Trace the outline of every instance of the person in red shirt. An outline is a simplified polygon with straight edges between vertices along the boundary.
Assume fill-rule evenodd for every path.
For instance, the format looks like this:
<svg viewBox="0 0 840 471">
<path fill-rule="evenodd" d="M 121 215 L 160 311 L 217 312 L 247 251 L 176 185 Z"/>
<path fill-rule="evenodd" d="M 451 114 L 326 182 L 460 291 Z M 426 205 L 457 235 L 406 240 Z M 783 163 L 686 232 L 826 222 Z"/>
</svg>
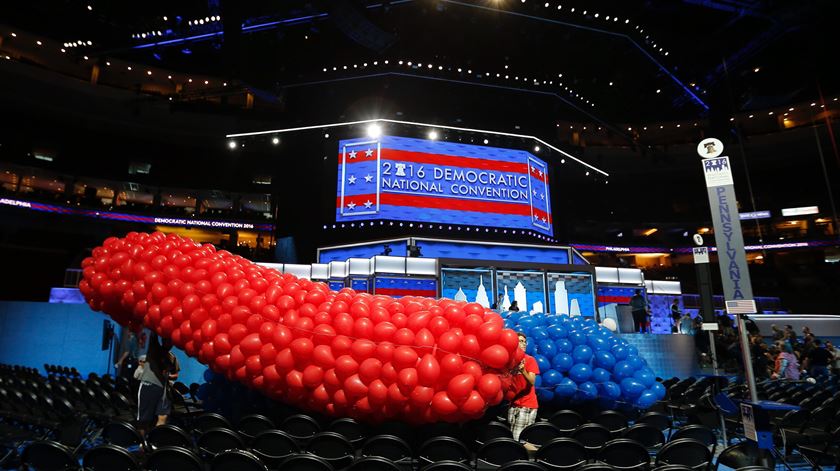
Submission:
<svg viewBox="0 0 840 471">
<path fill-rule="evenodd" d="M 536 420 L 538 408 L 538 402 L 535 387 L 536 376 L 539 372 L 538 364 L 532 356 L 526 354 L 514 372 L 512 383 L 516 394 L 510 402 L 510 406 L 508 414 L 508 420 L 513 438 L 518 441 L 521 433 L 527 426 L 533 424 Z M 527 337 L 519 332 L 519 346 L 524 352 L 527 346 Z"/>
</svg>

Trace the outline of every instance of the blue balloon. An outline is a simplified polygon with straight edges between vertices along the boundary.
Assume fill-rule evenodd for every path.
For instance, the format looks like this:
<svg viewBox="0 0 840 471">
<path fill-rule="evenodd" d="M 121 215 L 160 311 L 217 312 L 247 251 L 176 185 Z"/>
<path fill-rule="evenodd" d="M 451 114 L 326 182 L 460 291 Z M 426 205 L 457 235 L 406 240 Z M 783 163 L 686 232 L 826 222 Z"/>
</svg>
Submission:
<svg viewBox="0 0 840 471">
<path fill-rule="evenodd" d="M 574 364 L 574 360 L 569 354 L 565 353 L 560 353 L 553 358 L 552 361 L 554 368 L 561 372 L 566 372 L 570 370 Z"/>
<path fill-rule="evenodd" d="M 551 365 L 549 361 L 545 356 L 539 354 L 534 356 L 535 361 L 536 360 L 539 370 L 540 371 L 545 371 L 551 368 Z"/>
<path fill-rule="evenodd" d="M 610 380 L 610 373 L 606 369 L 600 368 L 594 368 L 592 371 L 592 381 L 596 383 L 604 383 Z"/>
<path fill-rule="evenodd" d="M 591 382 L 587 381 L 578 386 L 578 390 L 583 400 L 592 400 L 598 398 L 598 390 L 595 384 Z"/>
<path fill-rule="evenodd" d="M 579 345 L 574 348 L 572 353 L 572 357 L 575 361 L 575 363 L 588 363 L 592 357 L 593 353 L 592 349 L 586 345 Z"/>
<path fill-rule="evenodd" d="M 644 362 L 643 361 L 640 357 L 636 356 L 628 356 L 626 360 L 627 361 L 637 370 L 640 369 L 645 366 Z"/>
<path fill-rule="evenodd" d="M 632 377 L 636 369 L 628 362 L 623 360 L 618 362 L 617 362 L 613 369 L 613 374 L 618 380 L 625 378 Z"/>
<path fill-rule="evenodd" d="M 536 355 L 536 348 L 534 342 L 532 342 L 530 338 L 528 338 L 528 342 L 526 346 L 526 354 L 532 356 Z"/>
<path fill-rule="evenodd" d="M 651 386 L 651 390 L 655 395 L 657 400 L 662 400 L 665 396 L 667 391 L 665 387 L 660 383 L 656 382 Z"/>
<path fill-rule="evenodd" d="M 203 374 L 203 378 L 205 382 L 209 382 L 213 381 L 215 377 L 215 373 L 212 370 L 209 369 L 205 370 Z"/>
<path fill-rule="evenodd" d="M 601 351 L 608 350 L 609 344 L 607 340 L 600 335 L 595 334 L 590 336 L 588 340 L 588 344 L 596 351 Z"/>
<path fill-rule="evenodd" d="M 616 360 L 624 360 L 628 355 L 628 350 L 622 345 L 618 345 L 610 349 L 612 354 Z"/>
<path fill-rule="evenodd" d="M 611 369 L 615 366 L 616 361 L 612 354 L 607 351 L 596 351 L 593 357 L 595 366 L 607 369 Z"/>
<path fill-rule="evenodd" d="M 628 356 L 639 356 L 639 353 L 637 347 L 631 345 L 627 347 L 628 351 Z"/>
<path fill-rule="evenodd" d="M 626 397 L 631 398 L 635 398 L 639 396 L 646 388 L 640 382 L 633 378 L 628 377 L 621 380 L 620 386 L 623 393 Z"/>
<path fill-rule="evenodd" d="M 548 333 L 541 327 L 537 327 L 532 329 L 531 333 L 531 337 L 534 341 L 538 342 L 549 339 Z"/>
<path fill-rule="evenodd" d="M 607 382 L 602 384 L 601 383 L 600 387 L 603 392 L 605 396 L 611 399 L 616 399 L 621 396 L 621 388 L 617 383 L 610 381 Z"/>
<path fill-rule="evenodd" d="M 558 352 L 563 353 L 571 353 L 574 347 L 571 341 L 566 339 L 561 339 L 555 342 L 555 344 Z"/>
<path fill-rule="evenodd" d="M 544 385 L 548 387 L 556 386 L 564 379 L 563 375 L 559 372 L 553 369 L 549 369 L 539 375 L 542 379 Z"/>
<path fill-rule="evenodd" d="M 577 331 L 573 331 L 569 333 L 568 337 L 572 344 L 576 346 L 579 345 L 585 345 L 587 341 L 587 337 L 583 332 Z"/>
<path fill-rule="evenodd" d="M 560 325 L 555 324 L 548 327 L 547 331 L 551 339 L 556 340 L 562 339 L 566 337 L 568 333 L 564 327 Z"/>
<path fill-rule="evenodd" d="M 635 402 L 636 405 L 641 408 L 646 409 L 654 405 L 657 401 L 656 394 L 650 390 L 646 390 L 639 395 Z"/>
<path fill-rule="evenodd" d="M 563 378 L 558 384 L 555 388 L 555 394 L 559 396 L 568 397 L 572 396 L 577 390 L 577 386 L 574 381 L 568 378 Z"/>
<path fill-rule="evenodd" d="M 551 358 L 557 354 L 557 349 L 554 343 L 550 340 L 544 340 L 539 342 L 538 349 L 537 349 L 540 354 L 545 356 Z"/>
<path fill-rule="evenodd" d="M 541 403 L 547 403 L 553 401 L 555 397 L 555 393 L 551 390 L 547 389 L 538 389 L 537 391 L 538 401 Z"/>
<path fill-rule="evenodd" d="M 573 366 L 569 371 L 569 377 L 575 382 L 579 384 L 586 381 L 590 378 L 592 371 L 590 367 L 586 364 L 578 363 Z"/>
<path fill-rule="evenodd" d="M 655 377 L 651 371 L 646 368 L 642 369 L 634 373 L 633 377 L 643 384 L 647 388 L 652 387 L 655 382 Z"/>
</svg>

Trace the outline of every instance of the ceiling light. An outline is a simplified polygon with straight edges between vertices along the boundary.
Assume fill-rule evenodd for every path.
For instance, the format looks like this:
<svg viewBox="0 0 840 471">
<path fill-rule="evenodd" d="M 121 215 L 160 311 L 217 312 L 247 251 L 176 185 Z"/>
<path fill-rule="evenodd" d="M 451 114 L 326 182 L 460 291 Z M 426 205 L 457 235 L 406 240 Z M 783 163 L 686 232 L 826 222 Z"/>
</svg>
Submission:
<svg viewBox="0 0 840 471">
<path fill-rule="evenodd" d="M 760 68 L 758 67 L 754 68 L 753 71 L 754 73 L 758 73 L 760 70 Z"/>
<path fill-rule="evenodd" d="M 657 94 L 661 93 L 661 89 L 657 89 L 656 92 Z"/>
<path fill-rule="evenodd" d="M 94 8 L 90 5 L 87 5 L 87 9 L 88 11 L 92 11 L 93 9 Z"/>
<path fill-rule="evenodd" d="M 42 45 L 42 42 L 39 40 L 37 40 L 36 43 L 39 47 L 40 46 Z"/>
<path fill-rule="evenodd" d="M 371 138 L 377 138 L 381 136 L 382 134 L 382 130 L 381 126 L 376 123 L 372 123 L 374 124 L 369 125 L 367 129 L 367 135 Z"/>
<path fill-rule="evenodd" d="M 228 142 L 228 146 L 231 150 L 236 149 L 237 145 L 236 141 L 235 140 L 231 140 Z"/>
<path fill-rule="evenodd" d="M 272 140 L 272 144 L 277 145 L 281 142 L 280 141 L 279 137 L 273 137 Z"/>
<path fill-rule="evenodd" d="M 534 147 L 534 151 L 537 152 L 541 151 L 540 150 L 540 145 L 539 147 L 538 145 Z"/>
<path fill-rule="evenodd" d="M 561 159 L 561 164 L 564 164 L 565 163 L 565 159 Z"/>
<path fill-rule="evenodd" d="M 127 66 L 127 70 L 130 71 L 132 70 L 132 67 L 131 66 Z"/>
<path fill-rule="evenodd" d="M 485 145 L 489 144 L 489 140 L 488 139 L 484 139 L 483 142 Z"/>
<path fill-rule="evenodd" d="M 147 75 L 152 75 L 152 73 L 149 69 L 147 72 Z"/>
<path fill-rule="evenodd" d="M 436 140 L 438 139 L 438 135 L 437 131 L 433 130 L 428 133 L 428 138 L 431 140 Z"/>
</svg>

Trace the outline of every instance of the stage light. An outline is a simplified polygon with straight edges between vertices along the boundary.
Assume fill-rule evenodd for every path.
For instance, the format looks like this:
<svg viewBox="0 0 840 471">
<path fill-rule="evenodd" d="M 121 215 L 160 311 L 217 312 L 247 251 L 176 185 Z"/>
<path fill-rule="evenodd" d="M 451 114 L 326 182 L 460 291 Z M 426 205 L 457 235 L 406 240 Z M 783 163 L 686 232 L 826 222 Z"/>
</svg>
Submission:
<svg viewBox="0 0 840 471">
<path fill-rule="evenodd" d="M 59 50 L 63 53 L 64 53 L 67 51 L 63 48 L 62 48 Z"/>
<path fill-rule="evenodd" d="M 661 89 L 657 89 L 656 92 L 657 94 L 661 93 Z"/>
<path fill-rule="evenodd" d="M 272 140 L 272 144 L 277 145 L 280 143 L 280 139 L 277 137 L 273 137 Z"/>
<path fill-rule="evenodd" d="M 794 109 L 792 106 L 788 111 L 792 111 L 790 112 L 794 111 Z"/>
<path fill-rule="evenodd" d="M 92 11 L 93 9 L 94 8 L 90 5 L 87 5 L 87 9 L 88 11 Z"/>
<path fill-rule="evenodd" d="M 561 164 L 565 164 L 565 159 L 561 159 Z"/>
<path fill-rule="evenodd" d="M 17 37 L 16 33 L 12 32 L 11 35 L 13 37 Z"/>
<path fill-rule="evenodd" d="M 483 142 L 485 145 L 489 144 L 489 140 L 488 139 L 484 139 Z"/>
<path fill-rule="evenodd" d="M 816 106 L 816 103 L 811 103 L 810 106 L 812 107 Z"/>
<path fill-rule="evenodd" d="M 325 133 L 324 136 L 324 138 L 329 138 L 330 134 L 329 136 L 329 133 Z"/>
<path fill-rule="evenodd" d="M 751 120 L 754 116 L 755 115 L 753 115 L 752 114 L 748 116 Z"/>
<path fill-rule="evenodd" d="M 433 130 L 428 133 L 428 138 L 431 140 L 437 140 L 438 138 L 438 132 Z"/>
<path fill-rule="evenodd" d="M 369 125 L 367 129 L 367 135 L 372 138 L 376 138 L 380 137 L 382 133 L 382 129 L 380 125 L 374 123 L 370 125 Z"/>
<path fill-rule="evenodd" d="M 190 77 L 188 80 L 189 83 L 192 83 L 193 81 Z"/>
<path fill-rule="evenodd" d="M 208 79 L 207 81 L 206 79 L 204 82 L 205 85 L 208 85 L 209 83 Z"/>
<path fill-rule="evenodd" d="M 162 17 L 163 21 L 168 21 L 168 17 L 166 16 L 164 16 Z"/>
<path fill-rule="evenodd" d="M 89 57 L 87 56 L 83 56 L 83 58 L 85 61 L 89 60 Z"/>
<path fill-rule="evenodd" d="M 36 43 L 39 47 L 40 46 L 42 45 L 42 42 L 39 40 L 37 40 Z"/>
<path fill-rule="evenodd" d="M 540 145 L 539 147 L 538 145 L 534 147 L 534 151 L 537 152 L 541 151 L 540 150 Z"/>
<path fill-rule="evenodd" d="M 228 146 L 231 150 L 236 149 L 237 145 L 236 141 L 232 140 L 231 139 L 228 143 Z"/>
<path fill-rule="evenodd" d="M 132 67 L 131 66 L 127 66 L 127 70 L 130 71 L 132 70 Z"/>
<path fill-rule="evenodd" d="M 588 176 L 589 176 L 590 172 L 588 171 L 586 171 L 585 175 Z"/>
<path fill-rule="evenodd" d="M 629 24 L 629 21 L 631 20 L 627 19 L 625 20 L 625 24 Z"/>
<path fill-rule="evenodd" d="M 147 70 L 147 75 L 152 75 L 152 72 L 149 70 Z"/>
<path fill-rule="evenodd" d="M 753 71 L 754 73 L 758 73 L 760 70 L 760 68 L 758 67 L 754 68 Z"/>
<path fill-rule="evenodd" d="M 108 61 L 106 61 L 106 66 L 110 66 L 112 64 Z"/>
</svg>

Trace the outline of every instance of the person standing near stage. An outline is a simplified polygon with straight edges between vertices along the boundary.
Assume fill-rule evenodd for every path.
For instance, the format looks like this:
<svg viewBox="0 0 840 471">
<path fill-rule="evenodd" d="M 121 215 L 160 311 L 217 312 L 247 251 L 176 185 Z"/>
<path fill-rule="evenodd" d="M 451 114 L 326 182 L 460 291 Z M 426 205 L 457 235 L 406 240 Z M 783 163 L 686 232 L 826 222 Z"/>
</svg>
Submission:
<svg viewBox="0 0 840 471">
<path fill-rule="evenodd" d="M 682 315 L 681 311 L 679 307 L 679 303 L 677 298 L 675 298 L 672 303 L 670 309 L 670 317 L 672 321 L 672 333 L 679 333 L 679 325 Z"/>
<path fill-rule="evenodd" d="M 171 410 L 171 403 L 168 398 L 166 390 L 170 381 L 178 376 L 178 365 L 171 351 L 171 344 L 167 339 L 160 344 L 156 335 L 152 334 L 148 340 L 149 347 L 140 377 L 140 384 L 138 392 L 138 410 L 137 414 L 138 428 L 142 435 L 154 426 L 164 423 Z"/>
<path fill-rule="evenodd" d="M 510 402 L 510 406 L 508 414 L 508 420 L 514 441 L 519 439 L 522 430 L 536 421 L 538 406 L 538 401 L 535 388 L 536 375 L 540 373 L 538 365 L 534 357 L 526 354 L 513 373 L 513 384 L 516 394 Z M 527 349 L 527 337 L 522 333 L 518 333 L 519 345 L 523 352 Z M 526 444 L 526 449 L 533 446 Z"/>
<path fill-rule="evenodd" d="M 647 308 L 648 308 L 647 303 L 641 294 L 641 290 L 637 289 L 636 288 L 634 296 L 631 296 L 630 303 L 634 324 L 634 330 L 636 333 L 643 332 L 643 333 L 647 331 L 647 315 L 648 317 Z"/>
</svg>

